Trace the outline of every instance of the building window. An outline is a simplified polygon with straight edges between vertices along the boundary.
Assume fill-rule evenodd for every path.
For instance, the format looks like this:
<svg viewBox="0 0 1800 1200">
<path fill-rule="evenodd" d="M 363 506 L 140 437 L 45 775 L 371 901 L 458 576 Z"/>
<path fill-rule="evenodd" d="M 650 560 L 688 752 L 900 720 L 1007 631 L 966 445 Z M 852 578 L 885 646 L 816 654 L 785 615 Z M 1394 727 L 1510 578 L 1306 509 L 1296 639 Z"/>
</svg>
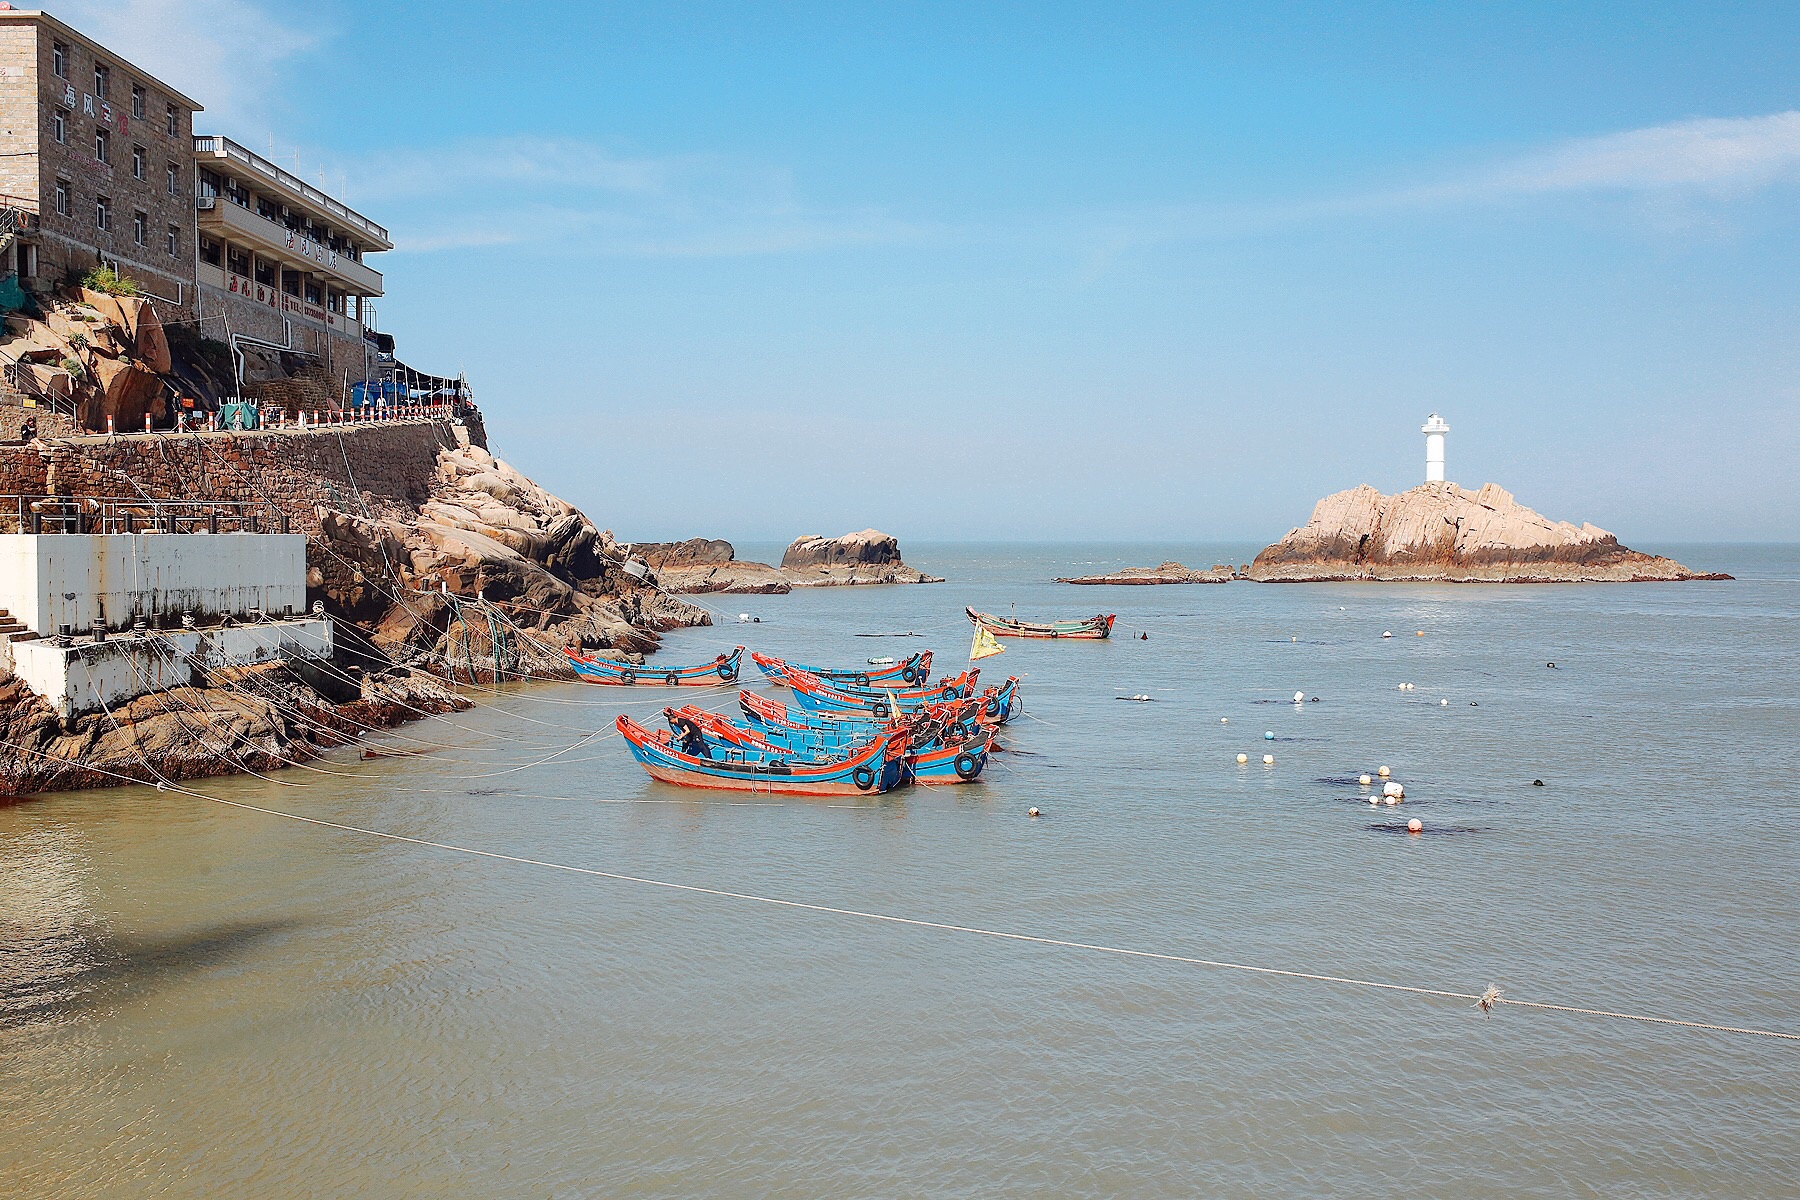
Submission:
<svg viewBox="0 0 1800 1200">
<path fill-rule="evenodd" d="M 300 278 L 300 272 L 289 270 L 283 270 L 281 278 L 281 286 L 283 291 L 290 296 L 299 297 L 301 293 Z"/>
<path fill-rule="evenodd" d="M 211 265 L 220 266 L 222 258 L 220 244 L 211 238 L 201 236 L 199 240 L 199 256 L 202 261 Z"/>
<path fill-rule="evenodd" d="M 67 138 L 67 124 L 64 112 L 59 109 L 54 112 L 53 119 L 53 130 L 54 140 L 60 144 L 66 144 Z"/>
<path fill-rule="evenodd" d="M 146 152 L 142 146 L 134 146 L 132 153 L 132 172 L 134 177 L 141 180 L 146 178 Z"/>
<path fill-rule="evenodd" d="M 180 129 L 178 108 L 172 103 L 166 106 L 166 131 L 169 136 L 174 137 L 179 136 Z"/>
<path fill-rule="evenodd" d="M 68 181 L 59 179 L 56 183 L 55 190 L 55 208 L 57 213 L 62 216 L 70 216 L 72 212 L 72 192 L 71 185 Z"/>
<path fill-rule="evenodd" d="M 309 279 L 304 283 L 304 297 L 307 302 L 317 306 L 323 302 L 323 294 L 319 285 L 316 281 Z"/>
<path fill-rule="evenodd" d="M 68 47 L 64 43 L 54 42 L 52 48 L 52 65 L 53 73 L 58 77 L 67 78 L 68 70 Z"/>
<path fill-rule="evenodd" d="M 177 256 L 179 252 L 179 225 L 169 224 L 166 231 L 166 245 L 167 253 L 171 256 Z"/>
<path fill-rule="evenodd" d="M 111 230 L 111 209 L 110 200 L 105 197 L 96 197 L 95 219 L 96 227 L 101 231 Z"/>
<path fill-rule="evenodd" d="M 273 264 L 268 260 L 260 257 L 255 261 L 254 278 L 257 283 L 273 287 L 275 283 L 275 274 Z"/>
<path fill-rule="evenodd" d="M 103 164 L 108 163 L 110 158 L 110 136 L 108 131 L 104 129 L 97 129 L 95 135 L 95 153 L 97 161 Z"/>
<path fill-rule="evenodd" d="M 110 69 L 105 65 L 96 63 L 94 71 L 94 93 L 97 99 L 104 101 L 108 98 L 110 75 Z"/>
<path fill-rule="evenodd" d="M 142 120 L 145 116 L 146 108 L 146 93 L 144 87 L 133 84 L 131 91 L 131 114 L 134 119 Z"/>
<path fill-rule="evenodd" d="M 143 246 L 147 243 L 148 223 L 148 215 L 144 212 L 138 211 L 133 214 L 133 238 L 135 245 Z"/>
<path fill-rule="evenodd" d="M 265 219 L 278 222 L 281 218 L 281 209 L 279 205 L 268 197 L 258 195 L 256 202 L 256 213 Z"/>
<path fill-rule="evenodd" d="M 228 268 L 232 273 L 244 277 L 250 277 L 252 268 L 249 252 L 237 247 L 227 247 L 226 260 Z"/>
<path fill-rule="evenodd" d="M 172 163 L 167 166 L 166 173 L 167 189 L 170 196 L 180 196 L 180 174 L 179 167 Z"/>
</svg>

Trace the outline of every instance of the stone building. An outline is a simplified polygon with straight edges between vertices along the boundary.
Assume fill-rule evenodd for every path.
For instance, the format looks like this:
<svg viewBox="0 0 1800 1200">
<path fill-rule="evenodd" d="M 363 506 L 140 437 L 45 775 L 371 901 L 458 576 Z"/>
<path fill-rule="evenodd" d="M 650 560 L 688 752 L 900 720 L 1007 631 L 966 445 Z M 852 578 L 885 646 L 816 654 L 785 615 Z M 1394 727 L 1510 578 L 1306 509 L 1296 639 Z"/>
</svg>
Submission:
<svg viewBox="0 0 1800 1200">
<path fill-rule="evenodd" d="M 194 119 L 201 105 L 47 13 L 0 4 L 0 279 L 14 274 L 27 290 L 50 293 L 101 265 L 111 265 L 153 299 L 164 324 L 192 323 L 201 334 L 232 346 L 243 392 L 291 407 L 342 404 L 347 383 L 369 378 L 378 358 L 369 299 L 382 295 L 382 278 L 364 255 L 393 248 L 386 230 L 314 186 L 224 136 L 195 136 Z"/>
<path fill-rule="evenodd" d="M 10 206 L 37 216 L 22 235 L 13 238 L 0 274 L 16 272 L 23 287 L 50 291 L 106 262 L 136 280 L 144 293 L 155 298 L 166 321 L 191 320 L 196 314 L 192 125 L 197 103 L 47 14 L 0 7 L 0 189 Z"/>
</svg>

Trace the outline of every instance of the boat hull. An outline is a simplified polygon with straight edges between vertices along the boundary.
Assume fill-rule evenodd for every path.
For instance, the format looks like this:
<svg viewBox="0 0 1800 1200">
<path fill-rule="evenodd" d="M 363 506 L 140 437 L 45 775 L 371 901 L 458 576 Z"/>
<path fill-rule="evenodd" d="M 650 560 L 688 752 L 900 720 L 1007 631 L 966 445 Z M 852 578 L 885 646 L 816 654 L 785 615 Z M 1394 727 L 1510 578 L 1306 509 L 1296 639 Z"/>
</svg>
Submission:
<svg viewBox="0 0 1800 1200">
<path fill-rule="evenodd" d="M 628 663 L 565 651 L 565 657 L 580 681 L 607 686 L 670 687 L 717 687 L 732 684 L 739 678 L 744 647 L 739 646 L 729 655 L 722 655 L 710 663 L 679 667 L 638 666 Z"/>
<path fill-rule="evenodd" d="M 1094 617 L 1081 620 L 1038 623 L 1021 621 L 966 609 L 969 619 L 977 626 L 986 629 L 996 637 L 1054 640 L 1109 640 L 1117 614 L 1098 614 Z"/>
</svg>

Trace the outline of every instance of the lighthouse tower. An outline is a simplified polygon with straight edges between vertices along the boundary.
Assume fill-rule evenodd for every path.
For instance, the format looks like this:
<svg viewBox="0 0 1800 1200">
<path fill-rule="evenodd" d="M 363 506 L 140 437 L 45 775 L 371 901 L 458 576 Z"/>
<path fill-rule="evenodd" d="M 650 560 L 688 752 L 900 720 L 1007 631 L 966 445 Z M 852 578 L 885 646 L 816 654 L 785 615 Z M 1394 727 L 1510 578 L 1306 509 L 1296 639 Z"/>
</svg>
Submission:
<svg viewBox="0 0 1800 1200">
<path fill-rule="evenodd" d="M 1442 417 L 1434 412 L 1429 415 L 1421 430 L 1426 439 L 1426 473 L 1425 478 L 1427 482 L 1441 481 L 1445 480 L 1445 436 L 1450 429 Z"/>
</svg>

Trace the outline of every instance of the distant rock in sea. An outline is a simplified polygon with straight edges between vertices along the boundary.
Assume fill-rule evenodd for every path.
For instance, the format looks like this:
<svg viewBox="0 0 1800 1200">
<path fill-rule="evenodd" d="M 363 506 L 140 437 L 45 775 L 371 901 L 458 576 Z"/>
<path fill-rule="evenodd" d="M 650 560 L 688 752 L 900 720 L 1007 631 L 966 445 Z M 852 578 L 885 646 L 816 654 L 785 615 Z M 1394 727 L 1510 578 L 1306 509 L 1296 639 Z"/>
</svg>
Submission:
<svg viewBox="0 0 1800 1200">
<path fill-rule="evenodd" d="M 667 591 L 680 594 L 719 593 L 746 594 L 785 594 L 791 590 L 790 582 L 777 570 L 767 564 L 736 560 L 733 544 L 722 540 L 693 538 L 674 543 L 641 543 L 630 546 L 629 551 L 642 559 L 655 573 L 659 584 Z"/>
<path fill-rule="evenodd" d="M 1193 570 L 1178 562 L 1166 561 L 1159 566 L 1126 568 L 1112 573 L 1057 579 L 1059 583 L 1082 585 L 1166 585 L 1220 583 L 1229 582 L 1234 578 L 1234 570 L 1230 566 L 1216 565 L 1205 571 Z"/>
<path fill-rule="evenodd" d="M 895 539 L 874 529 L 835 538 L 809 535 L 796 539 L 787 549 L 780 568 L 757 562 L 736 560 L 733 544 L 723 540 L 696 538 L 678 542 L 633 544 L 627 548 L 655 572 L 659 585 L 670 593 L 786 594 L 794 587 L 944 582 L 904 565 Z"/>
<path fill-rule="evenodd" d="M 1637 552 L 1620 545 L 1613 534 L 1593 526 L 1554 522 L 1521 505 L 1505 490 L 1489 482 L 1473 493 L 1449 482 L 1430 482 L 1388 497 L 1366 484 L 1319 500 L 1308 523 L 1259 553 L 1245 576 L 1259 582 L 1385 581 L 1530 582 L 1613 582 L 1729 579 L 1723 574 L 1697 572 L 1667 558 Z"/>
<path fill-rule="evenodd" d="M 943 579 L 927 575 L 904 564 L 895 538 L 873 528 L 833 538 L 816 535 L 804 535 L 791 543 L 784 554 L 781 565 L 783 574 L 796 586 L 820 586 L 903 583 L 942 583 Z"/>
</svg>

